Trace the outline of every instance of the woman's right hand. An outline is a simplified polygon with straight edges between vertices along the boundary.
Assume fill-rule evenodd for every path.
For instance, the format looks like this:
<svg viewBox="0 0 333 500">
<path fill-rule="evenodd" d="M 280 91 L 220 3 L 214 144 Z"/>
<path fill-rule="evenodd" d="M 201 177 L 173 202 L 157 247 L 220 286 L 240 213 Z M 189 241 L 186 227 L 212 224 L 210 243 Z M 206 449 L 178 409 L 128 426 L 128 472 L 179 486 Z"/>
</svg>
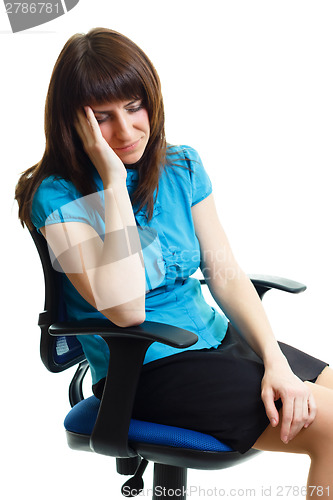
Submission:
<svg viewBox="0 0 333 500">
<path fill-rule="evenodd" d="M 103 182 L 104 188 L 119 181 L 123 181 L 126 180 L 127 172 L 125 166 L 103 137 L 99 125 L 93 112 L 89 106 L 86 106 L 77 112 L 77 119 L 75 123 L 76 130 L 83 144 L 84 149 L 87 154 L 99 173 Z"/>
</svg>

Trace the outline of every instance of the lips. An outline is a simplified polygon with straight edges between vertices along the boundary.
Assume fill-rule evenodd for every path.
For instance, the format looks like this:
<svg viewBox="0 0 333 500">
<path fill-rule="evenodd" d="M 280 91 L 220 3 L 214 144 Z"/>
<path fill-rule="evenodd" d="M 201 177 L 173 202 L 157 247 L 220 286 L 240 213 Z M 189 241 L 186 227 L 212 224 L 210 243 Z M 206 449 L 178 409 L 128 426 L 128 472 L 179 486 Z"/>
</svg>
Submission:
<svg viewBox="0 0 333 500">
<path fill-rule="evenodd" d="M 121 147 L 114 147 L 113 149 L 120 152 L 130 151 L 136 148 L 136 147 L 139 143 L 141 139 L 140 139 L 135 142 Z"/>
</svg>

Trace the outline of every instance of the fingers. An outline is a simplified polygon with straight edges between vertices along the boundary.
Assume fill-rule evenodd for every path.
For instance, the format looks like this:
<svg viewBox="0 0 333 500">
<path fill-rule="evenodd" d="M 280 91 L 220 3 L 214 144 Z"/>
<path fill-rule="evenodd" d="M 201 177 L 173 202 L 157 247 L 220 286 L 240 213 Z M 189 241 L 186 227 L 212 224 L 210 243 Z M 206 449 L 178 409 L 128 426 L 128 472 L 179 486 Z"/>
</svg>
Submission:
<svg viewBox="0 0 333 500">
<path fill-rule="evenodd" d="M 282 414 L 281 430 L 280 435 L 282 441 L 286 444 L 287 444 L 290 439 L 290 433 L 292 425 L 292 423 L 294 415 L 294 400 L 293 400 L 289 398 L 283 401 Z"/>
<path fill-rule="evenodd" d="M 95 116 L 90 106 L 84 106 L 83 108 L 85 115 L 87 118 L 88 122 L 92 125 L 95 120 L 97 124 L 97 122 Z"/>
<path fill-rule="evenodd" d="M 83 109 L 82 108 L 77 111 L 76 118 L 74 122 L 74 125 L 77 132 L 79 136 L 83 142 L 86 140 L 86 129 L 88 125 L 88 122 L 87 117 Z"/>
<path fill-rule="evenodd" d="M 278 390 L 266 380 L 263 384 L 261 397 L 265 407 L 266 413 L 272 426 L 276 428 L 280 419 L 281 424 L 280 435 L 281 440 L 286 444 L 294 438 L 299 433 L 301 429 L 309 427 L 315 418 L 317 410 L 314 398 L 310 389 L 300 381 L 297 383 L 297 387 L 284 388 L 282 391 Z M 275 402 L 280 396 L 282 403 L 282 412 L 280 418 Z"/>
<path fill-rule="evenodd" d="M 262 399 L 265 407 L 266 413 L 269 419 L 272 426 L 275 427 L 278 425 L 279 419 L 279 414 L 274 402 L 274 394 L 273 390 L 269 389 L 266 389 L 262 391 Z"/>
<path fill-rule="evenodd" d="M 84 106 L 84 113 L 82 110 L 82 114 L 83 116 L 85 112 L 85 123 L 88 125 L 89 129 L 96 133 L 96 132 L 100 134 L 100 128 L 95 116 L 94 113 L 90 107 L 91 106 Z"/>
<path fill-rule="evenodd" d="M 298 397 L 286 399 L 283 403 L 282 414 L 281 431 L 280 436 L 282 441 L 287 444 L 290 441 L 299 433 L 302 428 L 307 428 L 313 421 L 316 415 L 316 404 L 313 395 L 310 393 L 302 397 L 298 396 Z"/>
<path fill-rule="evenodd" d="M 85 106 L 77 111 L 76 119 L 74 125 L 79 136 L 83 144 L 84 147 L 88 152 L 91 147 L 93 147 L 97 144 L 104 143 L 103 137 L 98 123 L 94 114 L 92 110 L 89 106 Z"/>
<path fill-rule="evenodd" d="M 309 427 L 314 420 L 316 416 L 317 412 L 317 408 L 316 404 L 315 399 L 312 393 L 311 392 L 308 401 L 308 420 L 306 424 L 304 426 L 305 428 Z"/>
</svg>

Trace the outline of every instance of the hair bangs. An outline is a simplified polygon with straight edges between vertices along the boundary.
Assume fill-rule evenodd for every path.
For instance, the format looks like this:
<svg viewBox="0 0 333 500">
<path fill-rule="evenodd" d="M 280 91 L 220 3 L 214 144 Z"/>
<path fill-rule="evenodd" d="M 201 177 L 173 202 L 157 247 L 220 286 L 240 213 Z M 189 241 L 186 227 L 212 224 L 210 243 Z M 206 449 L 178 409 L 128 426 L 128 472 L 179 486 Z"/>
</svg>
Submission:
<svg viewBox="0 0 333 500">
<path fill-rule="evenodd" d="M 95 59 L 89 58 L 79 72 L 80 77 L 77 83 L 77 90 L 76 94 L 77 100 L 76 107 L 98 103 L 127 100 L 142 99 L 146 102 L 146 93 L 140 77 L 134 68 L 120 68 L 115 65 L 106 65 Z"/>
</svg>

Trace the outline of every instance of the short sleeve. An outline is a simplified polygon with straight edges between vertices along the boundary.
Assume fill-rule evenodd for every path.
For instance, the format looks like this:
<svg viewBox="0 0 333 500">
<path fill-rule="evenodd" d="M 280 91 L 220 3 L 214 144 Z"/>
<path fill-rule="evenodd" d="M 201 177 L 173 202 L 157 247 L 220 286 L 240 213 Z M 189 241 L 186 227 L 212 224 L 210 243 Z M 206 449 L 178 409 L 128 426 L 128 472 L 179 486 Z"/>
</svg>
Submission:
<svg viewBox="0 0 333 500">
<path fill-rule="evenodd" d="M 50 176 L 42 181 L 35 194 L 32 205 L 31 216 L 32 223 L 38 230 L 42 227 L 51 224 L 74 221 L 87 223 L 95 227 L 96 216 L 96 212 L 100 212 L 97 205 L 100 204 L 100 198 L 97 193 L 83 197 L 76 189 L 74 185 L 70 182 Z"/>
<path fill-rule="evenodd" d="M 200 157 L 196 150 L 187 146 L 182 147 L 184 148 L 185 159 L 189 160 L 189 165 L 188 165 L 191 169 L 191 173 L 192 199 L 191 206 L 193 206 L 201 201 L 205 198 L 212 193 L 212 184 L 210 179 L 204 167 Z"/>
</svg>

